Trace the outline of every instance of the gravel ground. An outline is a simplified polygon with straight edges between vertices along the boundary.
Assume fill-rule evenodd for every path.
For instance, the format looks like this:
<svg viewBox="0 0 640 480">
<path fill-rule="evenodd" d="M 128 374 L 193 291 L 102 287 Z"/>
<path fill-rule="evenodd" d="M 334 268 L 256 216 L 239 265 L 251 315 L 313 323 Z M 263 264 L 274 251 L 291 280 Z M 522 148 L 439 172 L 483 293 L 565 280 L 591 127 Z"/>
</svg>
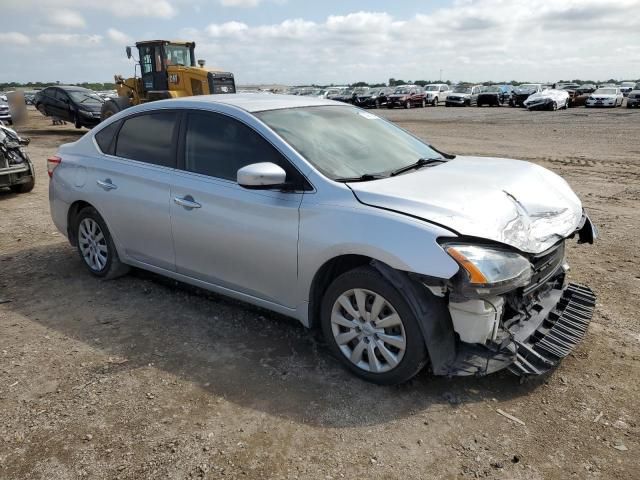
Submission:
<svg viewBox="0 0 640 480">
<path fill-rule="evenodd" d="M 507 372 L 480 379 L 444 379 L 422 374 L 406 386 L 378 387 L 356 380 L 333 360 L 317 335 L 289 319 L 140 271 L 112 282 L 97 281 L 86 273 L 75 252 L 50 222 L 47 194 L 46 158 L 62 143 L 77 139 L 84 131 L 55 126 L 33 110 L 20 132 L 33 138 L 29 150 L 38 170 L 38 182 L 32 194 L 0 193 L 0 479 L 284 478 L 383 478 L 638 479 L 640 444 L 640 329 L 636 312 L 640 310 L 640 240 L 640 112 L 623 109 L 532 112 L 507 108 L 435 108 L 379 112 L 447 152 L 528 159 L 562 174 L 581 197 L 602 235 L 595 246 L 570 246 L 571 278 L 590 285 L 599 296 L 595 318 L 582 345 L 553 374 L 521 383 Z M 518 418 L 522 424 L 499 414 L 499 410 Z"/>
</svg>

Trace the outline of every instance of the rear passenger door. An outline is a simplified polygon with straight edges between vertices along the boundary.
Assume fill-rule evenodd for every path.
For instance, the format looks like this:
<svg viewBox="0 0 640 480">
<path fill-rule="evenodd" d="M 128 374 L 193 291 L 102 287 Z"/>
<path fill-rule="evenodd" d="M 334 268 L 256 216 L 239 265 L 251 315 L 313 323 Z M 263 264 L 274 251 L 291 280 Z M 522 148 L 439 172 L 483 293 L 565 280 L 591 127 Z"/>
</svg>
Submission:
<svg viewBox="0 0 640 480">
<path fill-rule="evenodd" d="M 175 270 L 175 262 L 169 214 L 171 175 L 176 165 L 176 148 L 179 116 L 178 112 L 161 110 L 127 117 L 96 134 L 96 140 L 104 155 L 92 170 L 90 186 L 95 193 L 94 204 L 105 220 L 119 247 L 119 251 L 134 261 L 171 271 Z"/>
<path fill-rule="evenodd" d="M 223 114 L 203 111 L 192 111 L 187 114 L 180 169 L 175 172 L 172 189 L 171 216 L 176 256 L 176 270 L 180 273 L 199 280 L 257 298 L 289 307 L 294 307 L 295 289 L 291 288 L 297 277 L 298 212 L 302 198 L 302 191 L 252 190 L 241 187 L 236 180 L 238 169 L 249 164 L 272 161 L 286 170 L 288 181 L 293 181 L 299 173 L 280 152 L 255 130 L 239 120 Z"/>
</svg>

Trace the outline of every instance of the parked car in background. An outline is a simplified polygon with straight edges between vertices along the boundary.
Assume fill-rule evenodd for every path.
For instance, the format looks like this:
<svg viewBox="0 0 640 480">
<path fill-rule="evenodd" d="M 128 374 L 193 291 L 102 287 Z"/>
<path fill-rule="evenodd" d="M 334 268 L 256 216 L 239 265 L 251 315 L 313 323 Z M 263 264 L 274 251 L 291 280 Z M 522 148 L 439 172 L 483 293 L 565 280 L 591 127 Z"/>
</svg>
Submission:
<svg viewBox="0 0 640 480">
<path fill-rule="evenodd" d="M 457 85 L 450 94 L 446 97 L 445 104 L 446 107 L 457 106 L 473 106 L 477 105 L 477 100 L 483 86 L 481 85 Z"/>
<path fill-rule="evenodd" d="M 395 88 L 392 94 L 388 95 L 387 108 L 402 107 L 408 109 L 414 107 L 425 107 L 426 103 L 425 94 L 421 86 L 416 85 L 402 85 Z"/>
<path fill-rule="evenodd" d="M 620 89 L 624 97 L 627 97 L 629 93 L 633 90 L 636 84 L 635 82 L 631 82 L 625 81 L 626 82 L 621 82 L 620 87 Z"/>
<path fill-rule="evenodd" d="M 567 109 L 569 106 L 569 94 L 566 90 L 552 89 L 547 89 L 531 95 L 524 101 L 524 106 L 529 110 L 550 110 Z"/>
<path fill-rule="evenodd" d="M 518 86 L 514 87 L 510 100 L 509 105 L 512 107 L 520 107 L 524 106 L 524 102 L 530 95 L 541 92 L 545 89 L 542 84 L 523 84 Z"/>
<path fill-rule="evenodd" d="M 640 83 L 637 83 L 632 90 L 628 95 L 627 100 L 627 108 L 636 108 L 640 106 Z"/>
<path fill-rule="evenodd" d="M 5 100 L 0 99 L 0 121 L 4 123 L 5 124 L 10 125 L 13 123 L 9 105 L 5 96 Z"/>
<path fill-rule="evenodd" d="M 8 187 L 15 193 L 26 193 L 32 190 L 35 185 L 35 169 L 29 157 L 25 147 L 29 144 L 29 140 L 21 137 L 13 130 L 5 126 L 0 125 L 0 187 Z"/>
<path fill-rule="evenodd" d="M 428 365 L 432 374 L 448 376 L 483 376 L 506 368 L 518 375 L 540 375 L 555 367 L 583 339 L 594 312 L 596 297 L 588 287 L 569 283 L 565 252 L 571 239 L 592 244 L 597 234 L 578 197 L 560 176 L 536 164 L 517 160 L 444 154 L 389 121 L 348 105 L 310 97 L 229 94 L 161 100 L 135 106 L 118 113 L 75 142 L 64 145 L 48 160 L 50 212 L 55 226 L 77 249 L 79 259 L 92 276 L 109 279 L 125 274 L 131 265 L 281 313 L 322 331 L 328 348 L 352 374 L 379 385 L 406 382 Z M 572 258 L 581 252 L 572 248 Z"/>
<path fill-rule="evenodd" d="M 480 92 L 477 99 L 477 106 L 480 107 L 484 105 L 493 106 L 500 106 L 509 101 L 509 96 L 506 94 L 504 89 L 499 85 L 492 85 L 490 86 L 485 86 L 481 87 Z"/>
<path fill-rule="evenodd" d="M 345 103 L 353 103 L 355 94 L 357 96 L 354 89 L 346 89 L 342 91 L 337 95 L 334 96 L 330 99 L 337 101 Z"/>
<path fill-rule="evenodd" d="M 597 86 L 593 84 L 583 84 L 576 88 L 576 92 L 580 94 L 590 94 L 594 92 L 597 88 Z"/>
<path fill-rule="evenodd" d="M 36 108 L 44 115 L 59 118 L 70 122 L 74 124 L 77 129 L 83 127 L 92 128 L 100 122 L 100 113 L 104 101 L 101 97 L 91 90 L 85 88 L 73 86 L 56 86 L 45 88 L 37 93 L 34 100 Z"/>
<path fill-rule="evenodd" d="M 393 89 L 389 87 L 375 87 L 363 94 L 359 94 L 355 100 L 354 104 L 362 108 L 378 108 L 387 107 L 388 97 L 393 91 Z"/>
<path fill-rule="evenodd" d="M 429 84 L 424 87 L 424 91 L 425 95 L 426 103 L 433 106 L 438 106 L 439 102 L 444 102 L 449 94 L 453 92 L 451 88 L 448 84 Z"/>
<path fill-rule="evenodd" d="M 606 87 L 604 88 L 599 88 L 589 96 L 586 102 L 585 107 L 589 108 L 594 107 L 610 107 L 614 108 L 622 105 L 624 100 L 622 93 L 618 87 Z"/>
<path fill-rule="evenodd" d="M 329 87 L 325 89 L 320 91 L 318 95 L 319 98 L 332 99 L 340 95 L 346 90 L 348 89 L 347 87 L 343 87 L 339 86 L 341 87 Z"/>
</svg>

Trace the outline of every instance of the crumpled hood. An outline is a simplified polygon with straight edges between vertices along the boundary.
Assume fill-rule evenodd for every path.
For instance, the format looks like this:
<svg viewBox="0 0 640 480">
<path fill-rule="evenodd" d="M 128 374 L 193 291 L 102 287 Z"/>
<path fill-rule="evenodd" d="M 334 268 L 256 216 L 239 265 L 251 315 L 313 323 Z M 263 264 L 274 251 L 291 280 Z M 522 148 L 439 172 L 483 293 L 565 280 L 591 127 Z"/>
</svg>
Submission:
<svg viewBox="0 0 640 480">
<path fill-rule="evenodd" d="M 442 225 L 462 235 L 479 237 L 507 244 L 527 253 L 540 253 L 575 231 L 580 224 L 583 213 L 581 202 L 563 178 L 542 167 L 528 162 L 498 158 L 468 157 L 459 156 L 451 161 L 393 177 L 369 182 L 356 182 L 348 184 L 360 202 L 372 206 L 396 211 Z"/>
</svg>

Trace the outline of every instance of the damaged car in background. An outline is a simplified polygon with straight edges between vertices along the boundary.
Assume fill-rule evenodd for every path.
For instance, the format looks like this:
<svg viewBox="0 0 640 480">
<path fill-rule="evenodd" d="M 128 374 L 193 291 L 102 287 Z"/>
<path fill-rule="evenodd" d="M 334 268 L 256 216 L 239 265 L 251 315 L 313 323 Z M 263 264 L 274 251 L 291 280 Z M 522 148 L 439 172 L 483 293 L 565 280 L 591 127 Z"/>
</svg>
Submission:
<svg viewBox="0 0 640 480">
<path fill-rule="evenodd" d="M 380 117 L 347 104 L 302 96 L 233 94 L 163 100 L 136 106 L 114 115 L 79 140 L 62 146 L 48 161 L 50 206 L 54 224 L 77 249 L 79 259 L 93 276 L 113 279 L 134 266 L 233 297 L 297 319 L 309 328 L 321 328 L 330 350 L 354 375 L 382 385 L 407 381 L 427 366 L 435 375 L 484 375 L 507 368 L 518 375 L 539 375 L 555 367 L 583 339 L 593 313 L 596 297 L 588 287 L 568 282 L 567 242 L 593 243 L 597 233 L 576 194 L 560 176 L 538 165 L 524 161 L 447 154 Z"/>
<path fill-rule="evenodd" d="M 543 91 L 545 87 L 541 84 L 523 84 L 518 86 L 513 89 L 509 103 L 510 107 L 520 107 L 524 106 L 524 101 L 528 99 L 532 95 Z"/>
<path fill-rule="evenodd" d="M 31 191 L 35 185 L 35 169 L 27 153 L 25 148 L 29 143 L 29 139 L 20 137 L 13 129 L 0 125 L 0 188 L 4 187 L 8 187 L 15 193 L 26 193 Z"/>
<path fill-rule="evenodd" d="M 528 110 L 551 110 L 566 109 L 569 107 L 570 95 L 568 91 L 555 89 L 547 89 L 529 96 L 523 103 Z"/>
</svg>

